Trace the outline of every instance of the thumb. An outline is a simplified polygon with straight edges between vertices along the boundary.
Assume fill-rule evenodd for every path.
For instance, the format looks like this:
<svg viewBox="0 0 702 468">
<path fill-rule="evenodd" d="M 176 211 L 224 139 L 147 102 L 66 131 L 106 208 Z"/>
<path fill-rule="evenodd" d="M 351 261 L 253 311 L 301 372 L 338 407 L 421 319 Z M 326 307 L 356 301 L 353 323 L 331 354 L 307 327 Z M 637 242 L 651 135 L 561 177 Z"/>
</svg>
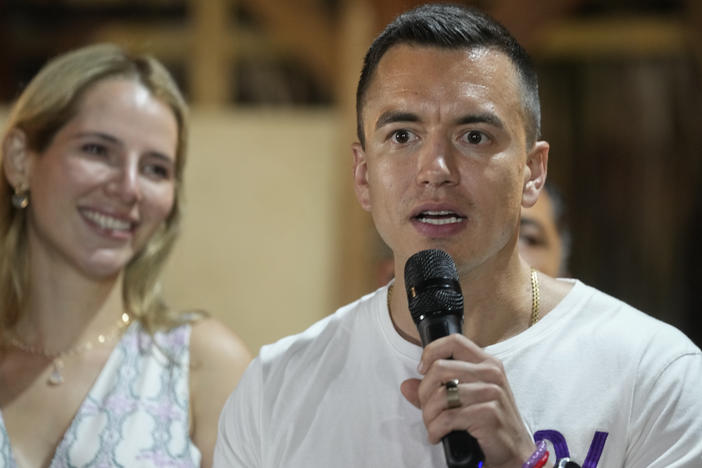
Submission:
<svg viewBox="0 0 702 468">
<path fill-rule="evenodd" d="M 403 381 L 400 388 L 404 397 L 417 408 L 420 409 L 420 405 L 418 393 L 418 388 L 420 384 L 420 379 L 410 379 Z"/>
</svg>

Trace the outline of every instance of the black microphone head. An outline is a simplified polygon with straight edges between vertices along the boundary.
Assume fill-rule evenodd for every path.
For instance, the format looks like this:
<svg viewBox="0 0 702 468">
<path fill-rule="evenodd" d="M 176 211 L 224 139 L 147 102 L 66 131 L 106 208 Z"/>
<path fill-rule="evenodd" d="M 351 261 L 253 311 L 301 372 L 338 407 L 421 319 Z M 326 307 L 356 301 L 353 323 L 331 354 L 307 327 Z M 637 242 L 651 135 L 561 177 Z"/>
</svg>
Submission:
<svg viewBox="0 0 702 468">
<path fill-rule="evenodd" d="M 405 283 L 409 307 L 413 320 L 417 324 L 426 318 L 432 316 L 455 315 L 459 317 L 462 323 L 463 315 L 463 297 L 454 261 L 445 251 L 436 249 L 427 249 L 410 256 L 405 265 Z"/>
</svg>

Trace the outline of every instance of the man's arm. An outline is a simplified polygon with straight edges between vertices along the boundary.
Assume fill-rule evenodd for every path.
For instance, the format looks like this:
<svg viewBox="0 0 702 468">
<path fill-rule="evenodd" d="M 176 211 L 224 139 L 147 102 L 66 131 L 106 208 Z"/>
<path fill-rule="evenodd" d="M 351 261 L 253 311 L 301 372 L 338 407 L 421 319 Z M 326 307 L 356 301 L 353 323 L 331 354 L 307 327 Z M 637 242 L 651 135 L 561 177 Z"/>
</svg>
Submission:
<svg viewBox="0 0 702 468">
<path fill-rule="evenodd" d="M 229 468 L 234 467 L 251 468 L 262 467 L 261 450 L 262 442 L 261 423 L 261 404 L 263 389 L 261 383 L 261 366 L 258 357 L 249 365 L 237 387 L 227 401 L 220 416 L 218 435 L 214 455 L 214 468 Z"/>
<path fill-rule="evenodd" d="M 664 368 L 648 366 L 648 362 L 644 361 L 639 369 L 641 373 L 656 372 L 647 383 L 636 389 L 630 421 L 632 437 L 628 445 L 626 467 L 674 467 L 683 468 L 702 467 L 702 352 L 692 350 L 665 364 Z"/>
<path fill-rule="evenodd" d="M 201 463 L 203 468 L 212 466 L 212 456 L 217 434 L 217 425 L 222 406 L 236 385 L 251 359 L 249 352 L 239 338 L 232 333 L 229 329 L 213 318 L 205 318 L 193 324 L 190 342 L 190 382 L 192 438 L 202 455 Z"/>
</svg>

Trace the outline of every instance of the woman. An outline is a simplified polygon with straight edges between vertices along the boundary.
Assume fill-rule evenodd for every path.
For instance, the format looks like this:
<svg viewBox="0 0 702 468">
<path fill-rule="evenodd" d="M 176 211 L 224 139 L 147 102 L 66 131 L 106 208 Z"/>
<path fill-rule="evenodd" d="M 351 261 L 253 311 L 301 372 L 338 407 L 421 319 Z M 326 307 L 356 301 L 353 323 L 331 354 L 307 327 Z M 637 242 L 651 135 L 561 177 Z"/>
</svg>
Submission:
<svg viewBox="0 0 702 468">
<path fill-rule="evenodd" d="M 250 356 L 238 339 L 215 319 L 168 309 L 160 294 L 158 276 L 179 230 L 187 129 L 185 102 L 166 69 L 151 57 L 131 57 L 115 46 L 99 44 L 68 53 L 48 63 L 27 87 L 12 110 L 2 142 L 0 189 L 0 334 L 0 466 L 210 466 L 220 409 L 248 362 Z"/>
</svg>

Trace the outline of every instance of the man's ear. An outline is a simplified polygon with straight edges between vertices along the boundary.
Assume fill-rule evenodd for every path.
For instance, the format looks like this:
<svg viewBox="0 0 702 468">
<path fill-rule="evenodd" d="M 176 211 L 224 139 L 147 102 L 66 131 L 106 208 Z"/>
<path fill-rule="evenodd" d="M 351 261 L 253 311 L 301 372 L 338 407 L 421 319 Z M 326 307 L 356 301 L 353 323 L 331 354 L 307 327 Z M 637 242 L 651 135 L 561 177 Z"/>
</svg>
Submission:
<svg viewBox="0 0 702 468">
<path fill-rule="evenodd" d="M 546 141 L 537 141 L 527 157 L 526 166 L 524 173 L 524 181 L 522 199 L 522 206 L 526 208 L 533 206 L 536 202 L 546 180 L 547 172 L 549 145 Z"/>
<path fill-rule="evenodd" d="M 353 171 L 354 187 L 357 198 L 362 208 L 367 211 L 371 211 L 371 200 L 368 179 L 368 169 L 365 152 L 360 143 L 357 142 L 352 145 L 353 159 Z"/>
<path fill-rule="evenodd" d="M 21 129 L 14 128 L 8 132 L 3 142 L 3 159 L 2 164 L 5 175 L 10 184 L 17 190 L 26 190 L 29 186 L 30 158 L 25 134 Z"/>
</svg>

